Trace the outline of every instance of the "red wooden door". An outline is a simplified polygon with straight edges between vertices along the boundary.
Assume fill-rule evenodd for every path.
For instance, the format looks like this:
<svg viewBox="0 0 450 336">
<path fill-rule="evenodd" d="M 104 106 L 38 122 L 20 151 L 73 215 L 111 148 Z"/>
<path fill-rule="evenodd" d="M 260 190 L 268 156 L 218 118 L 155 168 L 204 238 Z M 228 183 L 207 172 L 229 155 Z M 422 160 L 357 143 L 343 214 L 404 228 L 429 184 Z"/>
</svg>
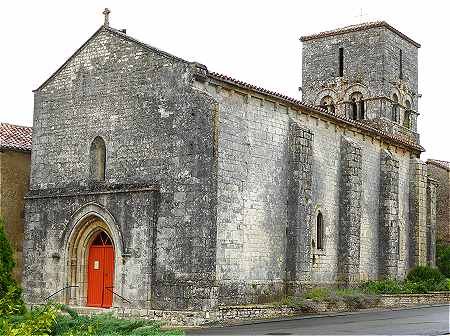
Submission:
<svg viewBox="0 0 450 336">
<path fill-rule="evenodd" d="M 110 239 L 103 231 L 96 236 L 89 249 L 88 264 L 88 281 L 87 306 L 108 308 L 112 306 L 112 298 L 114 271 L 114 250 Z"/>
<path fill-rule="evenodd" d="M 104 271 L 103 284 L 104 288 L 103 295 L 103 307 L 108 307 L 108 308 L 112 306 L 113 292 L 112 294 L 113 288 L 114 256 L 114 252 L 112 246 L 105 246 L 104 249 L 104 266 L 105 264 Z"/>
</svg>

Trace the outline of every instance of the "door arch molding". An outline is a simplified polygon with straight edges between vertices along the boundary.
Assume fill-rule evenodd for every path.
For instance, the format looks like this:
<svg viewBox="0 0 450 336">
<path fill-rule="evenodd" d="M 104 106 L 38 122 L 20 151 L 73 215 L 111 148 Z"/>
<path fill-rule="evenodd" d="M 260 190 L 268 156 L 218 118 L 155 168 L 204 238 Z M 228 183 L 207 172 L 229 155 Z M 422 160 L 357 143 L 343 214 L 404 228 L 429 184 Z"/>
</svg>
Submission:
<svg viewBox="0 0 450 336">
<path fill-rule="evenodd" d="M 113 287 L 115 292 L 122 293 L 122 287 L 121 278 L 123 263 L 121 262 L 123 253 L 123 243 L 122 236 L 114 218 L 103 206 L 92 202 L 84 205 L 77 210 L 72 215 L 63 240 L 65 255 L 65 264 L 66 283 L 70 286 L 78 286 L 71 289 L 66 295 L 65 302 L 72 305 L 83 306 L 87 306 L 87 281 L 88 279 L 87 268 L 90 244 L 99 231 L 103 231 L 111 238 L 114 251 L 114 262 L 115 266 L 114 271 Z"/>
</svg>

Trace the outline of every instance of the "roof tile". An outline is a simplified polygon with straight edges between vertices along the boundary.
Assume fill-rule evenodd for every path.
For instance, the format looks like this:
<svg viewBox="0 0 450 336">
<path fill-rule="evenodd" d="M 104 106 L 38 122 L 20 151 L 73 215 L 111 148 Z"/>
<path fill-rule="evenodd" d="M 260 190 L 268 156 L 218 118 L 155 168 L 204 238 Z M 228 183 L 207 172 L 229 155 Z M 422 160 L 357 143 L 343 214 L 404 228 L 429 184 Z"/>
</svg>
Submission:
<svg viewBox="0 0 450 336">
<path fill-rule="evenodd" d="M 302 36 L 300 39 L 302 42 L 315 39 L 343 34 L 354 32 L 362 30 L 366 30 L 372 28 L 385 27 L 409 42 L 418 48 L 420 48 L 421 45 L 410 38 L 384 21 L 373 21 L 375 22 L 370 22 L 352 25 L 332 30 L 322 32 L 310 35 Z"/>
<path fill-rule="evenodd" d="M 24 151 L 31 151 L 32 139 L 32 128 L 24 126 L 19 126 L 6 123 L 0 123 L 0 150 L 4 149 Z"/>
<path fill-rule="evenodd" d="M 450 162 L 441 160 L 429 159 L 428 158 L 427 163 L 429 163 L 434 164 L 440 167 L 449 171 L 450 171 Z"/>
<path fill-rule="evenodd" d="M 320 114 L 325 115 L 333 119 L 337 120 L 383 137 L 405 145 L 418 151 L 423 152 L 424 148 L 419 144 L 385 132 L 366 123 L 355 120 L 329 112 L 327 110 L 320 107 L 305 103 L 299 100 L 274 91 L 269 90 L 255 85 L 244 82 L 226 75 L 214 72 L 209 72 L 209 76 L 214 79 L 227 83 L 245 88 L 263 94 L 274 97 L 298 106 L 306 108 Z"/>
</svg>

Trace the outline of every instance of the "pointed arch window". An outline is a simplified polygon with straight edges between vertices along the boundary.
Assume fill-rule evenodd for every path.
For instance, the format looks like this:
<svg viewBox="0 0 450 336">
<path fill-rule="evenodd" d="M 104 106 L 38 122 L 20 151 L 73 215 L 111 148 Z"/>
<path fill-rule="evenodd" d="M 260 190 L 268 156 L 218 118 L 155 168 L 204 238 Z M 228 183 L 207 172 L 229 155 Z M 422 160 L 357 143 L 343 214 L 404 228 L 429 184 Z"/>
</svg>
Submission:
<svg viewBox="0 0 450 336">
<path fill-rule="evenodd" d="M 92 180 L 97 181 L 105 181 L 106 159 L 106 146 L 104 140 L 98 135 L 91 144 L 90 151 L 90 176 Z"/>
<path fill-rule="evenodd" d="M 316 226 L 316 232 L 317 238 L 316 236 L 317 245 L 317 249 L 319 250 L 323 250 L 324 248 L 324 231 L 323 216 L 321 212 L 319 211 L 317 215 Z"/>
</svg>

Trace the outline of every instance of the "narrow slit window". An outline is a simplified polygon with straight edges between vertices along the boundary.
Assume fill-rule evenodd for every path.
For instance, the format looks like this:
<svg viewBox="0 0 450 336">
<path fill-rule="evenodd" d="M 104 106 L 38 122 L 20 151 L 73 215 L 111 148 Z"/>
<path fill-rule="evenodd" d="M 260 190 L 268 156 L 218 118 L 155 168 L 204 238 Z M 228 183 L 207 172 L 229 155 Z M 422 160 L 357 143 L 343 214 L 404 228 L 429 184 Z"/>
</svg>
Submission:
<svg viewBox="0 0 450 336">
<path fill-rule="evenodd" d="M 344 49 L 345 48 L 341 47 L 339 49 L 339 77 L 343 77 L 343 73 L 344 59 Z"/>
<path fill-rule="evenodd" d="M 403 63 L 402 50 L 400 50 L 399 53 L 399 78 L 402 79 L 403 79 Z"/>
<path fill-rule="evenodd" d="M 317 236 L 317 249 L 322 250 L 324 249 L 324 232 L 323 221 L 323 217 L 321 212 L 319 212 L 317 216 L 316 230 Z"/>
</svg>

